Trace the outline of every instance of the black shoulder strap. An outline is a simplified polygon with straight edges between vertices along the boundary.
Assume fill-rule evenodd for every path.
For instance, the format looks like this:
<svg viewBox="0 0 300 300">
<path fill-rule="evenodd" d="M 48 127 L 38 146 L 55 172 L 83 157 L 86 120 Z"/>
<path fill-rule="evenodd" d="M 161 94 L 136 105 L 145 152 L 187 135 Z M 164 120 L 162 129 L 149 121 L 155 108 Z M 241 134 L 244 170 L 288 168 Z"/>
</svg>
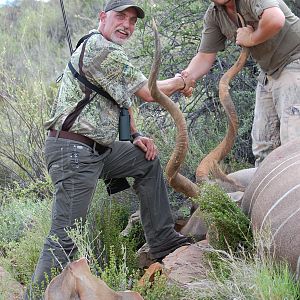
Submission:
<svg viewBox="0 0 300 300">
<path fill-rule="evenodd" d="M 93 34 L 97 34 L 97 32 L 93 32 L 87 35 L 86 35 L 80 39 L 76 46 L 76 50 L 83 42 L 83 45 L 80 56 L 79 61 L 79 74 L 75 69 L 69 60 L 68 66 L 70 70 L 74 77 L 82 83 L 85 87 L 84 95 L 85 94 L 83 99 L 78 102 L 76 107 L 74 111 L 69 114 L 63 123 L 62 128 L 63 131 L 67 131 L 71 128 L 75 121 L 82 111 L 86 105 L 90 103 L 93 99 L 95 95 L 91 98 L 90 96 L 92 90 L 110 100 L 115 101 L 102 87 L 97 86 L 92 83 L 86 78 L 82 69 L 83 64 L 83 60 L 85 49 L 86 44 L 88 40 Z"/>
<path fill-rule="evenodd" d="M 65 131 L 69 131 L 69 130 L 72 126 L 77 118 L 80 114 L 86 105 L 92 101 L 93 97 L 91 99 L 91 94 L 92 90 L 85 86 L 84 87 L 84 98 L 80 100 L 77 104 L 75 109 L 67 116 L 62 125 L 62 130 Z M 82 75 L 80 76 L 84 76 L 84 74 L 82 70 L 83 60 L 85 50 L 86 42 L 87 44 L 87 39 L 86 39 L 83 44 L 82 50 L 79 59 L 79 70 Z"/>
<path fill-rule="evenodd" d="M 74 77 L 87 87 L 92 90 L 106 98 L 110 100 L 115 101 L 110 95 L 110 94 L 106 92 L 103 88 L 95 85 L 89 81 L 88 80 L 85 76 L 80 75 L 75 69 L 71 62 L 72 61 L 69 61 L 68 66 Z M 76 50 L 82 43 L 87 41 L 92 35 L 97 34 L 101 34 L 98 32 L 92 32 L 82 37 L 78 42 L 75 49 Z"/>
<path fill-rule="evenodd" d="M 100 34 L 100 32 L 92 32 L 88 34 L 87 34 L 80 38 L 76 45 L 76 47 L 74 51 L 87 39 L 93 35 L 96 34 Z"/>
<path fill-rule="evenodd" d="M 96 92 L 101 95 L 110 100 L 115 101 L 104 89 L 95 85 L 89 81 L 88 80 L 85 76 L 81 76 L 75 69 L 70 61 L 69 60 L 68 66 L 74 77 L 80 81 L 83 84 L 90 89 Z"/>
</svg>

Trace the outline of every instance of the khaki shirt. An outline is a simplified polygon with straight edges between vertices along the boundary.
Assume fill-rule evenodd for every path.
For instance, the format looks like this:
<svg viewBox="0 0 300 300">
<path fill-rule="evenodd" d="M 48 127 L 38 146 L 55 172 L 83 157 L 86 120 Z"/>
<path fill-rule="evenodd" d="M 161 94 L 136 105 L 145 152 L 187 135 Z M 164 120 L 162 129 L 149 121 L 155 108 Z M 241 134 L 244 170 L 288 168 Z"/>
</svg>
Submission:
<svg viewBox="0 0 300 300">
<path fill-rule="evenodd" d="M 285 24 L 279 33 L 272 38 L 260 44 L 250 48 L 250 52 L 252 56 L 260 66 L 263 71 L 269 75 L 277 78 L 284 67 L 288 64 L 296 59 L 300 58 L 300 19 L 296 17 L 282 0 L 239 0 L 239 12 L 243 17 L 247 25 L 251 25 L 255 29 L 257 29 L 260 17 L 265 9 L 273 7 L 279 7 L 283 12 L 286 19 Z M 223 51 L 225 47 L 225 41 L 228 40 L 235 42 L 237 26 L 228 16 L 223 6 L 212 4 L 209 7 L 205 15 L 204 24 L 201 43 L 199 49 L 200 52 L 209 53 L 215 53 L 219 51 Z"/>
<path fill-rule="evenodd" d="M 128 108 L 132 105 L 131 96 L 146 83 L 147 79 L 142 73 L 131 64 L 122 47 L 107 40 L 100 34 L 94 34 L 89 39 L 86 45 L 83 62 L 83 71 L 88 80 L 97 86 L 100 86 L 113 97 L 115 101 L 112 101 L 94 92 L 90 95 L 93 99 L 82 111 L 69 131 L 83 135 L 88 137 L 103 145 L 110 145 L 116 138 L 118 134 L 118 127 L 120 106 Z M 67 66 L 64 72 L 58 95 L 53 106 L 51 119 L 45 123 L 45 128 L 60 130 L 65 119 L 75 108 L 78 102 L 84 98 L 84 85 L 74 78 L 71 72 Z M 79 58 L 82 48 L 82 44 L 74 53 L 71 58 L 71 62 L 78 73 L 79 71 Z"/>
</svg>

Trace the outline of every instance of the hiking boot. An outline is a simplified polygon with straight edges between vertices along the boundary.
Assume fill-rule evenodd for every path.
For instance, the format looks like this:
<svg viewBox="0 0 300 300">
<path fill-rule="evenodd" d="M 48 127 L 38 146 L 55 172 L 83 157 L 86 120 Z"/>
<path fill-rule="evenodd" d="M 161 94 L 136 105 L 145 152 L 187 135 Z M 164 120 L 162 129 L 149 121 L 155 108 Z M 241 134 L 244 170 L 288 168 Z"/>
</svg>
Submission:
<svg viewBox="0 0 300 300">
<path fill-rule="evenodd" d="M 151 258 L 157 262 L 162 262 L 163 259 L 168 255 L 173 252 L 177 249 L 183 246 L 191 245 L 191 244 L 188 239 L 188 238 L 178 233 L 176 237 L 170 242 L 167 242 L 160 246 L 155 247 L 150 249 L 150 254 Z"/>
</svg>

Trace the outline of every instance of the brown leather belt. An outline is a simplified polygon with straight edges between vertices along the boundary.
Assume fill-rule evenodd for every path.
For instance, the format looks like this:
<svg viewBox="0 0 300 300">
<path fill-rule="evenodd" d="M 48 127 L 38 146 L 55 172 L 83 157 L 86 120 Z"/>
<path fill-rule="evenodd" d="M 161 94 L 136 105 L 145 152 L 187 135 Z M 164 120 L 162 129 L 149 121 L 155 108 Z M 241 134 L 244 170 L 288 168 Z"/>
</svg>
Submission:
<svg viewBox="0 0 300 300">
<path fill-rule="evenodd" d="M 59 137 L 57 138 L 67 139 L 79 142 L 87 145 L 96 150 L 99 154 L 103 154 L 108 148 L 108 147 L 101 145 L 93 140 L 85 136 L 71 132 L 65 131 L 58 131 L 50 128 L 48 136 L 51 137 Z"/>
</svg>

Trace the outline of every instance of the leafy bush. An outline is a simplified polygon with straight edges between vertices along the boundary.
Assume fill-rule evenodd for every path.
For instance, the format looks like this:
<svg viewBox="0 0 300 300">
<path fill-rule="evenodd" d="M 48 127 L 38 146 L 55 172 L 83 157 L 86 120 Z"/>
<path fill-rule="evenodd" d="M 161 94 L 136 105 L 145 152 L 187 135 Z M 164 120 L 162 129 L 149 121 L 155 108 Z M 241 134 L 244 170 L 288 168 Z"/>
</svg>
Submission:
<svg viewBox="0 0 300 300">
<path fill-rule="evenodd" d="M 97 276 L 101 277 L 106 283 L 111 288 L 115 290 L 121 290 L 128 289 L 128 279 L 130 276 L 130 272 L 127 266 L 126 248 L 122 245 L 118 248 L 122 248 L 117 250 L 118 254 L 121 250 L 121 257 L 117 257 L 114 250 L 114 246 L 110 246 L 109 251 L 107 251 L 105 246 L 102 253 L 97 253 L 93 247 L 93 241 L 90 240 L 89 223 L 87 222 L 83 225 L 81 221 L 76 221 L 76 227 L 68 231 L 68 235 L 72 238 L 78 249 L 75 259 L 77 258 L 86 257 L 89 261 L 90 268 L 92 273 Z M 102 256 L 104 252 L 110 252 L 108 257 L 105 258 L 109 260 L 104 262 L 104 260 Z M 101 231 L 96 238 L 100 238 Z"/>
<path fill-rule="evenodd" d="M 126 227 L 131 210 L 130 205 L 132 205 L 133 199 L 129 199 L 129 192 L 122 192 L 114 196 L 109 197 L 106 192 L 102 181 L 98 184 L 97 189 L 92 201 L 86 223 L 83 225 L 80 219 L 78 220 L 76 228 L 69 231 L 69 235 L 74 241 L 78 248 L 77 258 L 85 256 L 89 259 L 92 271 L 98 275 L 108 268 L 111 269 L 116 268 L 110 272 L 117 273 L 122 269 L 124 263 L 128 269 L 128 274 L 134 273 L 137 267 L 137 259 L 136 252 L 141 245 L 145 241 L 142 227 L 139 225 L 134 226 L 128 237 L 121 236 L 122 231 Z"/>
<path fill-rule="evenodd" d="M 166 276 L 164 275 L 160 275 L 157 273 L 154 278 L 154 282 L 152 283 L 148 281 L 144 286 L 136 286 L 134 289 L 140 293 L 143 297 L 146 300 L 170 300 L 170 299 L 174 300 L 178 300 L 183 299 L 183 298 L 186 293 L 186 291 L 185 291 L 179 287 L 174 285 L 168 285 L 168 280 Z M 190 300 L 193 298 L 189 298 Z"/>
<path fill-rule="evenodd" d="M 93 246 L 97 239 L 101 239 L 101 230 L 94 240 L 90 240 L 91 233 L 90 232 L 90 226 L 87 221 L 84 225 L 79 221 L 78 221 L 75 228 L 68 231 L 68 235 L 72 238 L 78 248 L 76 258 L 84 257 L 88 258 L 91 271 L 94 275 L 98 276 L 103 280 L 104 280 L 109 287 L 115 290 L 128 290 L 131 280 L 136 280 L 135 270 L 133 268 L 129 269 L 127 265 L 128 261 L 130 262 L 130 258 L 127 257 L 127 250 L 124 242 L 120 237 L 119 245 L 113 245 L 108 243 L 104 244 L 101 253 L 97 252 L 97 249 Z M 109 230 L 107 227 L 105 231 Z"/>
<path fill-rule="evenodd" d="M 49 200 L 47 200 L 49 191 L 49 182 L 39 182 L 30 184 L 26 189 L 16 185 L 10 189 L 2 190 L 0 194 L 0 246 L 4 251 L 10 242 L 17 242 L 29 231 L 35 226 L 35 224 L 40 217 L 41 211 L 47 211 L 49 208 Z M 41 201 L 41 197 L 46 198 L 45 201 Z"/>
<path fill-rule="evenodd" d="M 2 190 L 0 194 L 0 242 L 1 264 L 7 270 L 20 282 L 26 284 L 30 281 L 31 276 L 33 272 L 45 239 L 50 227 L 50 211 L 51 202 L 49 198 L 49 182 L 39 182 L 30 184 L 26 189 L 16 185 L 10 189 Z"/>
<path fill-rule="evenodd" d="M 39 257 L 45 238 L 49 231 L 50 227 L 50 201 L 45 201 L 43 202 L 39 202 L 39 207 L 32 219 L 31 224 L 30 230 L 26 230 L 23 234 L 19 241 L 13 241 L 9 243 L 6 249 L 6 258 L 10 261 L 15 275 L 18 281 L 26 285 L 30 280 L 33 273 Z"/>
<path fill-rule="evenodd" d="M 117 290 L 127 290 L 129 286 L 129 280 L 132 275 L 132 274 L 128 268 L 126 262 L 127 262 L 126 249 L 124 246 L 121 246 L 121 253 L 124 255 L 121 257 L 116 257 L 114 248 L 112 247 L 111 246 L 109 260 L 104 269 L 100 272 L 100 275 L 101 279 L 105 281 L 112 289 Z"/>
<path fill-rule="evenodd" d="M 15 274 L 18 281 L 26 285 L 30 281 L 42 249 L 46 235 L 48 234 L 50 227 L 49 218 L 45 218 L 45 211 L 42 219 L 37 221 L 35 225 L 32 230 L 27 233 L 20 241 L 16 243 L 12 243 L 10 250 L 7 254 L 7 258 L 12 262 Z"/>
<path fill-rule="evenodd" d="M 229 251 L 234 251 L 238 249 L 238 246 L 246 247 L 251 249 L 253 242 L 253 238 L 249 219 L 221 188 L 215 185 L 204 184 L 201 188 L 201 194 L 198 198 L 194 199 L 199 205 L 200 210 L 203 214 L 204 219 L 208 226 L 208 230 L 209 242 L 215 249 Z"/>
<path fill-rule="evenodd" d="M 90 239 L 97 254 L 99 257 L 101 252 L 101 258 L 100 263 L 103 267 L 108 264 L 111 258 L 111 249 L 116 257 L 117 261 L 122 262 L 123 256 L 121 244 L 126 248 L 126 263 L 131 271 L 137 267 L 137 261 L 136 252 L 138 247 L 144 240 L 143 231 L 141 227 L 135 227 L 128 238 L 121 235 L 122 230 L 124 230 L 127 224 L 131 212 L 128 203 L 126 203 L 126 192 L 118 194 L 118 197 L 123 198 L 120 202 L 115 199 L 110 199 L 104 196 L 106 194 L 101 194 L 101 198 L 95 199 L 90 212 L 89 219 L 90 226 L 89 230 L 90 234 Z"/>
</svg>

